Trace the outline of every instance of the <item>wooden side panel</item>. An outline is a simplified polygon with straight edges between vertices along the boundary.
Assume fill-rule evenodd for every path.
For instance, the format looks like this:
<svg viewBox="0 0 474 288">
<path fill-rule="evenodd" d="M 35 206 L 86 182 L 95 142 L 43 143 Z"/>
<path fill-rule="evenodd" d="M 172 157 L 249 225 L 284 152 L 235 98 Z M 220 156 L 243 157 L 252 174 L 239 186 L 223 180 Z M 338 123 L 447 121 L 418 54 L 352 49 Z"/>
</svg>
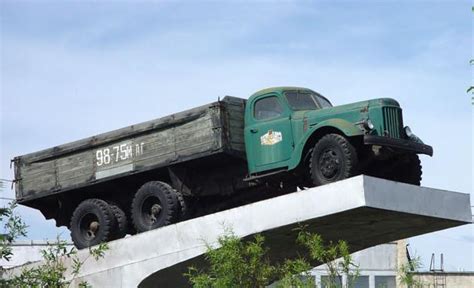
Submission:
<svg viewBox="0 0 474 288">
<path fill-rule="evenodd" d="M 179 113 L 157 120 L 157 123 L 173 123 L 169 125 L 162 126 L 147 122 L 147 127 L 155 127 L 144 131 L 143 124 L 137 125 L 141 133 L 131 133 L 126 129 L 129 136 L 124 138 L 122 134 L 118 133 L 106 135 L 107 141 L 90 141 L 88 149 L 83 149 L 84 142 L 77 141 L 78 145 L 76 150 L 68 144 L 61 148 L 63 152 L 59 154 L 53 149 L 50 156 L 45 155 L 43 150 L 40 156 L 32 154 L 18 158 L 15 164 L 17 173 L 16 177 L 20 179 L 17 188 L 17 198 L 24 199 L 49 195 L 52 192 L 56 192 L 110 179 L 110 177 L 117 177 L 179 162 L 204 153 L 212 154 L 223 148 L 222 124 L 220 104 L 214 103 L 197 111 L 195 109 Z M 117 141 L 111 141 L 111 135 L 115 135 Z"/>
<path fill-rule="evenodd" d="M 223 100 L 226 104 L 227 122 L 228 128 L 229 138 L 231 149 L 235 150 L 239 152 L 245 153 L 244 130 L 244 122 L 245 104 L 245 100 L 240 98 L 233 97 L 227 96 Z"/>
</svg>

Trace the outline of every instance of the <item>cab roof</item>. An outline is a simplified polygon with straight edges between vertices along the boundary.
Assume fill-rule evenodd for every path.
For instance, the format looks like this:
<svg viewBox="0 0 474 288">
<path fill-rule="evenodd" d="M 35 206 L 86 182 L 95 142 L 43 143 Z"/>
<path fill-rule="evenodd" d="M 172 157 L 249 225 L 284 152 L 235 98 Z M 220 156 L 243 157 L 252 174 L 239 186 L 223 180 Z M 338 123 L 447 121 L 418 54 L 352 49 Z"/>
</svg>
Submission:
<svg viewBox="0 0 474 288">
<path fill-rule="evenodd" d="M 291 90 L 305 90 L 313 92 L 311 89 L 302 87 L 286 86 L 280 86 L 276 87 L 272 87 L 260 90 L 251 95 L 251 97 L 256 96 L 257 96 L 273 92 L 280 93 L 284 91 Z"/>
</svg>

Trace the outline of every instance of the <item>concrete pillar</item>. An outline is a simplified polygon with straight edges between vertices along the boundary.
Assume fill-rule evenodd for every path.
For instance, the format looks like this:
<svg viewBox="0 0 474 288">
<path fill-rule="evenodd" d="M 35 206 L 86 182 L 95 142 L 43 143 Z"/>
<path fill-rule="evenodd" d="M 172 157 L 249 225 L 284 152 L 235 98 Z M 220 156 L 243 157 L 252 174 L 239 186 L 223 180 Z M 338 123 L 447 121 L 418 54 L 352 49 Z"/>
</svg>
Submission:
<svg viewBox="0 0 474 288">
<path fill-rule="evenodd" d="M 369 277 L 369 288 L 375 288 L 375 279 L 374 274 L 370 274 Z"/>
<path fill-rule="evenodd" d="M 408 260 L 406 252 L 407 239 L 397 240 L 397 259 L 396 264 L 397 262 L 396 271 L 397 269 L 396 282 L 396 286 L 399 288 L 407 288 L 407 286 L 406 285 L 401 283 L 400 280 L 400 269 L 403 265 L 407 265 L 408 264 Z"/>
</svg>

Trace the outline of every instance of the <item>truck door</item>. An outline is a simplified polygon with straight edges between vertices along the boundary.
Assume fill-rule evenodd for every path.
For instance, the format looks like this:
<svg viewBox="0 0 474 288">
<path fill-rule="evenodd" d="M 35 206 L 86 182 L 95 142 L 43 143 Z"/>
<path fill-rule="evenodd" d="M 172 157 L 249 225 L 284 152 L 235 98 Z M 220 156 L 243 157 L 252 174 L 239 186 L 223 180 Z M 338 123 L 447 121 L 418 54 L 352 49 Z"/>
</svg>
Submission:
<svg viewBox="0 0 474 288">
<path fill-rule="evenodd" d="M 293 148 L 293 142 L 292 127 L 290 119 L 291 112 L 287 106 L 283 104 L 281 100 L 276 96 L 272 95 L 267 95 L 256 99 L 251 105 L 253 105 L 251 111 L 251 121 L 250 125 L 246 126 L 245 131 L 247 145 L 247 149 L 250 149 L 251 153 L 253 159 L 248 159 L 251 172 L 259 172 L 265 170 L 283 167 L 287 164 L 284 162 L 290 159 Z"/>
</svg>

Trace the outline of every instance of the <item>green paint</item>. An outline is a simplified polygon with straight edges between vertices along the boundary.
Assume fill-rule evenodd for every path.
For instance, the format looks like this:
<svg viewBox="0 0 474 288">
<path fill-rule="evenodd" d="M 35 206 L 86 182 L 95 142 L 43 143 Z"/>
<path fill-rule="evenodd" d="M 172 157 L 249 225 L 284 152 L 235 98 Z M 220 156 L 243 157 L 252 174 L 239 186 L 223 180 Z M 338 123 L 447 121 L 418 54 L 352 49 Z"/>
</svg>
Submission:
<svg viewBox="0 0 474 288">
<path fill-rule="evenodd" d="M 250 97 L 246 105 L 245 120 L 245 128 L 244 132 L 249 172 L 251 174 L 282 168 L 290 170 L 296 168 L 304 156 L 306 145 L 321 129 L 333 129 L 349 138 L 367 134 L 397 138 L 405 137 L 402 129 L 401 108 L 396 100 L 388 98 L 376 99 L 327 108 L 316 107 L 312 109 L 295 111 L 291 107 L 285 95 L 291 91 L 302 94 L 309 93 L 319 94 L 307 88 L 293 87 L 275 87 L 258 91 Z M 277 102 L 281 107 L 275 115 L 255 111 L 256 104 L 260 101 L 262 107 L 273 107 Z M 374 124 L 374 129 L 369 132 L 364 129 L 361 122 L 368 119 Z M 277 138 L 281 133 L 281 139 Z M 387 131 L 389 129 L 397 131 Z M 265 119 L 258 118 L 270 117 Z"/>
</svg>

